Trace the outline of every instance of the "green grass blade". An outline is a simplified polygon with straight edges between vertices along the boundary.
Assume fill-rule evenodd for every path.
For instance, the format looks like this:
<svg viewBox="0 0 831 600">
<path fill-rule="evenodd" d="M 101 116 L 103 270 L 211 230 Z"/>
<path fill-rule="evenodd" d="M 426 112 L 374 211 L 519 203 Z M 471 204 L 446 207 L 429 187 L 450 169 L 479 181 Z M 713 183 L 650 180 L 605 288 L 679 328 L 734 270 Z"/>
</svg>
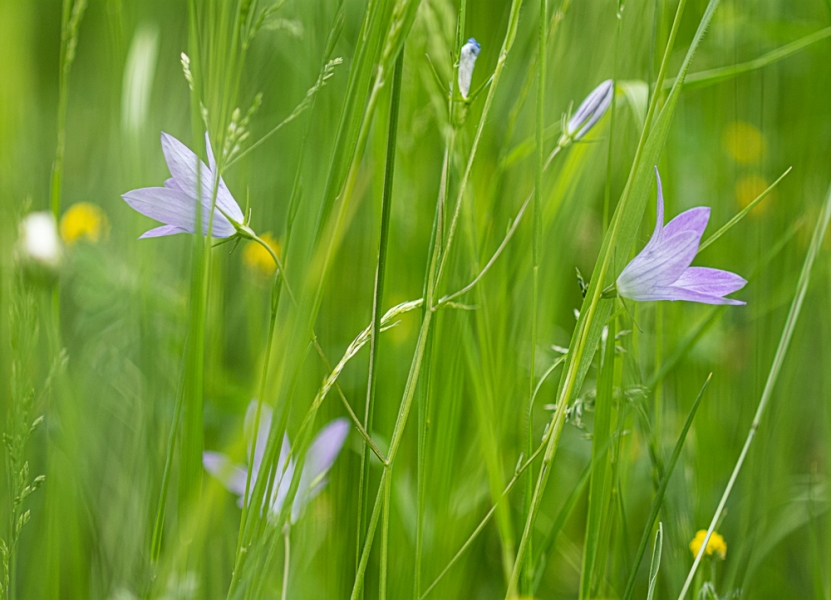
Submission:
<svg viewBox="0 0 831 600">
<path fill-rule="evenodd" d="M 689 572 L 679 596 L 679 600 L 683 600 L 691 584 L 711 535 L 731 493 L 759 427 L 766 408 L 770 401 L 796 325 L 810 283 L 813 264 L 821 248 L 823 239 L 831 217 L 831 187 L 828 194 L 813 234 L 810 245 L 803 264 L 796 290 L 768 376 L 752 423 L 744 445 L 709 526 L 700 550 Z"/>
<path fill-rule="evenodd" d="M 659 522 L 654 544 L 652 557 L 650 565 L 649 582 L 647 600 L 653 600 L 657 584 L 657 579 L 660 566 L 663 541 L 663 525 Z"/>
<path fill-rule="evenodd" d="M 707 378 L 692 406 L 683 428 L 676 443 L 664 476 L 653 500 L 649 515 L 647 519 L 638 549 L 634 560 L 623 596 L 623 600 L 630 600 L 633 593 L 638 570 L 650 538 L 652 529 L 662 505 L 667 488 L 685 441 L 688 432 L 691 426 L 704 394 L 712 377 L 712 372 Z"/>
</svg>

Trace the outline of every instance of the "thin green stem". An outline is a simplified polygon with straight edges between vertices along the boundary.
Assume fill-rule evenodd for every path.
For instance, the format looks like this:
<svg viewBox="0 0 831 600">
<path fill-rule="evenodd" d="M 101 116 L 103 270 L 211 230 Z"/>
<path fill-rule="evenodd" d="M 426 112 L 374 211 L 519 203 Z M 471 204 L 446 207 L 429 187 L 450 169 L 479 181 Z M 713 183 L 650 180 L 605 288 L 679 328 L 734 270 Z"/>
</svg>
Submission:
<svg viewBox="0 0 831 600">
<path fill-rule="evenodd" d="M 285 527 L 283 532 L 284 544 L 284 560 L 283 577 L 281 591 L 281 600 L 287 600 L 287 593 L 289 576 L 290 558 L 290 527 Z"/>
<path fill-rule="evenodd" d="M 381 324 L 392 201 L 398 123 L 404 56 L 402 49 L 395 64 L 391 92 L 384 181 L 382 200 L 379 247 L 375 278 L 372 313 L 367 391 L 365 403 L 363 421 L 367 434 L 361 448 L 361 467 L 359 485 L 357 546 L 359 550 L 363 540 L 367 514 L 366 497 L 369 491 L 369 459 L 367 451 L 368 440 L 371 444 L 371 435 L 373 424 L 373 413 L 377 376 L 377 363 L 381 328 Z"/>
<path fill-rule="evenodd" d="M 817 222 L 799 279 L 796 290 L 765 385 L 744 445 L 708 528 L 706 536 L 690 570 L 678 598 L 682 600 L 685 598 L 712 534 L 728 500 L 762 420 L 765 411 L 769 403 L 792 338 L 810 282 L 813 264 L 819 251 L 831 217 L 831 190 L 830 188 L 821 213 Z"/>
<path fill-rule="evenodd" d="M 491 78 L 491 83 L 473 141 L 469 157 L 459 184 L 453 216 L 444 248 L 441 263 L 438 270 L 437 288 L 445 268 L 449 250 L 452 245 L 462 203 L 470 177 L 475 157 L 485 124 L 493 102 L 499 82 L 502 73 L 510 50 L 514 42 L 519 22 L 520 10 L 523 0 L 512 0 L 507 28 L 496 66 Z"/>
<path fill-rule="evenodd" d="M 151 540 L 150 555 L 151 563 L 156 563 L 160 555 L 164 525 L 165 509 L 175 449 L 175 445 L 184 402 L 184 390 L 186 361 L 188 354 L 188 341 L 186 338 L 183 353 L 180 374 L 181 374 L 174 412 L 174 418 L 168 438 L 168 445 L 154 526 Z"/>
<path fill-rule="evenodd" d="M 599 265 L 593 279 L 597 282 L 594 286 L 587 311 L 583 310 L 574 339 L 578 342 L 570 347 L 570 357 L 558 398 L 557 406 L 550 423 L 553 433 L 550 437 L 535 488 L 529 512 L 521 539 L 512 575 L 509 581 L 506 598 L 515 597 L 521 569 L 527 552 L 536 517 L 550 473 L 550 466 L 557 448 L 568 405 L 574 391 L 592 324 L 601 298 L 602 286 L 611 263 L 612 253 L 608 244 L 604 253 L 598 260 Z M 673 26 L 658 76 L 659 88 L 665 78 L 671 52 L 687 0 L 681 0 L 677 9 Z M 657 103 L 654 96 L 648 109 L 644 127 L 633 164 L 633 173 L 637 170 L 646 142 Z M 623 212 L 620 205 L 609 234 L 611 240 L 615 240 Z M 690 58 L 689 53 L 682 69 L 682 75 Z M 621 205 L 631 196 L 625 195 Z"/>
<path fill-rule="evenodd" d="M 506 486 L 503 492 L 486 514 L 468 538 L 457 552 L 426 590 L 420 595 L 419 600 L 425 598 L 438 584 L 456 563 L 475 540 L 493 516 L 500 502 L 507 497 L 514 486 L 527 469 L 530 467 L 545 447 L 546 439 L 545 434 L 540 444 L 529 456 L 527 460 L 519 465 L 512 478 Z"/>
<path fill-rule="evenodd" d="M 389 546 L 389 526 L 391 507 L 390 501 L 391 489 L 391 480 L 392 472 L 390 468 L 389 475 L 385 480 L 384 485 L 382 530 L 379 585 L 379 600 L 386 600 L 387 594 L 388 564 Z"/>
<path fill-rule="evenodd" d="M 542 189 L 544 169 L 545 117 L 545 101 L 546 83 L 548 4 L 547 0 L 540 0 L 538 55 L 537 65 L 538 69 L 538 83 L 536 125 L 536 165 L 533 207 L 533 226 L 532 259 L 533 286 L 531 308 L 531 340 L 529 374 L 529 408 L 527 416 L 527 452 L 531 455 L 533 448 L 533 399 L 535 394 L 536 376 L 535 370 L 538 329 L 539 278 L 542 230 Z M 525 515 L 530 511 L 530 502 L 533 492 L 532 473 L 526 479 L 525 502 Z M 524 587 L 527 591 L 532 586 L 534 569 L 533 561 L 528 561 L 524 570 L 525 583 Z M 528 554 L 533 555 L 531 547 Z"/>
</svg>

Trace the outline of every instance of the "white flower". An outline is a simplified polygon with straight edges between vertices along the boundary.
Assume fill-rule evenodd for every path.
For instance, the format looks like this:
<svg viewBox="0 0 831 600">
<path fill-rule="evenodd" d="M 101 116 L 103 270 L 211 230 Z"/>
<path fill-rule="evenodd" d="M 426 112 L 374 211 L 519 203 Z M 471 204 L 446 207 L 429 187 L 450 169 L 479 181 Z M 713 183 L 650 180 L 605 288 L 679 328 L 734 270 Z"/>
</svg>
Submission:
<svg viewBox="0 0 831 600">
<path fill-rule="evenodd" d="M 24 217 L 20 224 L 19 251 L 23 259 L 52 270 L 57 269 L 62 261 L 63 249 L 59 236 L 56 222 L 51 212 L 42 211 L 30 213 Z"/>
</svg>

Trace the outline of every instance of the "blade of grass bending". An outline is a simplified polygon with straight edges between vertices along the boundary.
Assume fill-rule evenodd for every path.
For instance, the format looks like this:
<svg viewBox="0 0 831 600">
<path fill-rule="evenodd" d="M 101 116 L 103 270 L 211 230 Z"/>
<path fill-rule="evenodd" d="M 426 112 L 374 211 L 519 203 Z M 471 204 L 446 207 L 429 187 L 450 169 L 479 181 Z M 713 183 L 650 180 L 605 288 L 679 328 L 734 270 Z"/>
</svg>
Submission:
<svg viewBox="0 0 831 600">
<path fill-rule="evenodd" d="M 791 340 L 811 278 L 811 271 L 815 259 L 820 250 L 823 238 L 831 217 L 831 187 L 829 191 L 820 216 L 817 222 L 799 279 L 796 290 L 768 376 L 753 420 L 743 447 L 727 485 L 713 516 L 705 538 L 686 579 L 678 598 L 681 600 L 685 597 L 719 517 L 722 513 L 748 453 L 750 446 L 761 423 L 761 419 L 769 402 Z"/>
<path fill-rule="evenodd" d="M 721 82 L 739 75 L 753 71 L 775 63 L 796 53 L 819 41 L 831 36 L 831 27 L 827 27 L 747 62 L 739 64 L 707 70 L 691 74 L 685 79 L 684 88 L 694 89 Z M 674 80 L 665 82 L 665 87 L 673 85 Z"/>
<path fill-rule="evenodd" d="M 376 368 L 380 333 L 389 235 L 389 227 L 391 210 L 397 134 L 404 55 L 403 50 L 396 61 L 391 92 L 384 181 L 382 200 L 379 247 L 376 268 L 373 299 L 367 391 L 365 403 L 363 424 L 367 433 L 371 435 L 373 424 L 373 407 L 375 395 L 377 376 Z M 361 445 L 361 467 L 359 485 L 358 510 L 357 557 L 362 544 L 367 514 L 366 497 L 369 491 L 369 460 L 366 440 Z"/>
<path fill-rule="evenodd" d="M 601 293 L 608 275 L 622 268 L 641 222 L 652 183 L 652 166 L 658 162 L 668 135 L 680 91 L 680 87 L 696 49 L 720 1 L 710 0 L 680 69 L 678 79 L 652 128 L 652 118 L 657 108 L 657 95 L 653 95 L 627 184 L 615 211 L 611 225 L 605 237 L 569 348 L 567 366 L 562 375 L 557 398 L 557 408 L 551 420 L 552 433 L 535 489 L 531 512 L 526 520 L 513 573 L 507 589 L 507 599 L 515 595 L 520 571 L 534 523 L 550 473 L 550 465 L 556 452 L 567 409 L 573 395 L 578 393 L 590 366 L 604 325 L 611 310 L 612 302 L 601 302 Z M 686 2 L 682 0 L 678 6 L 658 77 L 659 88 L 664 80 Z"/>
<path fill-rule="evenodd" d="M 649 581 L 647 600 L 653 600 L 657 582 L 657 578 L 661 560 L 663 536 L 663 526 L 661 522 L 659 522 L 655 538 L 650 566 Z"/>
<path fill-rule="evenodd" d="M 691 426 L 704 394 L 712 377 L 712 372 L 704 383 L 692 407 L 677 441 L 659 488 L 652 503 L 649 516 L 645 524 L 644 530 L 623 596 L 623 600 L 629 600 L 632 596 L 639 566 L 646 550 L 652 529 L 661 507 L 665 493 L 684 444 L 688 432 Z"/>
<path fill-rule="evenodd" d="M 789 167 L 783 174 L 749 204 L 732 218 L 722 227 L 706 239 L 699 247 L 699 253 L 723 235 L 746 216 L 751 210 L 773 190 L 782 179 L 789 174 L 793 167 Z"/>
</svg>

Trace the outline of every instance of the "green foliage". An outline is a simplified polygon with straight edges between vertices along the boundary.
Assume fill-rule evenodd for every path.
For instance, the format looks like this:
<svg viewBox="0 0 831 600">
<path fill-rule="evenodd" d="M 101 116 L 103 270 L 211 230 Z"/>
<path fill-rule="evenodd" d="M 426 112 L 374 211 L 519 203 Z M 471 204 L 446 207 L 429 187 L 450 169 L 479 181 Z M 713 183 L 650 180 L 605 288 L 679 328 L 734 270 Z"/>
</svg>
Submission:
<svg viewBox="0 0 831 600">
<path fill-rule="evenodd" d="M 50 3 L 0 2 L 0 430 L 4 431 L 0 519 L 0 599 L 293 598 L 674 598 L 729 598 L 828 597 L 831 538 L 828 491 L 831 448 L 828 218 L 831 46 L 828 1 L 659 0 L 654 2 L 477 0 L 189 0 L 184 3 L 63 0 Z M 729 269 L 747 278 L 742 307 L 709 307 L 687 303 L 623 303 L 603 293 L 653 230 L 656 164 L 663 176 L 667 220 L 692 206 L 710 206 L 711 220 L 695 265 Z M 228 242 L 183 235 L 137 241 L 150 224 L 119 197 L 130 189 L 161 185 L 168 176 L 159 146 L 159 132 L 171 133 L 204 158 L 207 129 L 222 178 L 246 214 L 245 234 Z M 107 217 L 97 236 L 66 232 L 59 275 L 36 281 L 20 269 L 20 212 L 48 210 L 61 219 L 79 201 L 97 205 Z M 253 398 L 274 410 L 261 474 L 246 473 L 246 508 L 202 468 L 203 451 L 217 451 L 250 466 L 243 415 Z M 279 456 L 287 434 L 295 473 L 301 473 L 318 430 L 337 417 L 350 421 L 350 435 L 318 495 L 293 522 L 292 499 L 304 491 Z M 585 138 L 559 145 L 568 117 L 601 80 L 616 79 L 614 104 Z M 471 36 L 481 44 L 468 99 L 457 93 L 458 51 Z M 696 570 L 689 543 L 708 524 L 727 542 L 726 558 L 703 556 Z M 260 509 L 278 488 L 287 496 L 278 515 Z"/>
</svg>

